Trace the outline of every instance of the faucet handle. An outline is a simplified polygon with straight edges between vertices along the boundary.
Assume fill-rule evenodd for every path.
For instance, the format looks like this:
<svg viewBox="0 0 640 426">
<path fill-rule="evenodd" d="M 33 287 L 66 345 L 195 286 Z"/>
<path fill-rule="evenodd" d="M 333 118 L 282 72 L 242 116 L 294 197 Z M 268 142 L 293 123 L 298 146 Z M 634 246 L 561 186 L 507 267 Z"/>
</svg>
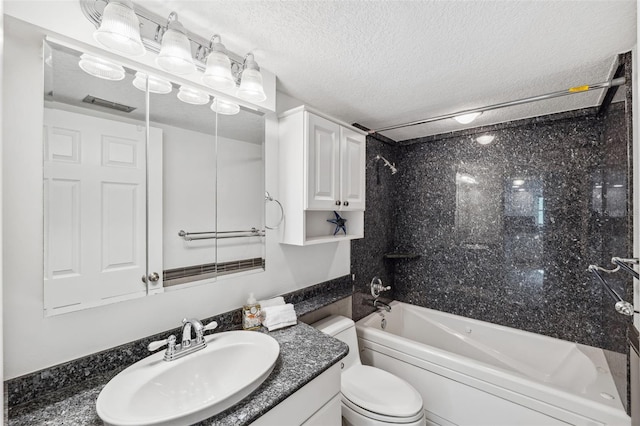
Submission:
<svg viewBox="0 0 640 426">
<path fill-rule="evenodd" d="M 204 326 L 202 331 L 208 331 L 216 329 L 218 327 L 218 323 L 216 321 L 212 321 L 205 326 Z"/>
<path fill-rule="evenodd" d="M 155 351 L 166 345 L 168 345 L 168 349 L 169 351 L 172 347 L 175 348 L 175 344 L 176 338 L 174 335 L 170 335 L 167 339 L 151 342 L 147 347 L 147 349 L 151 352 Z"/>
</svg>

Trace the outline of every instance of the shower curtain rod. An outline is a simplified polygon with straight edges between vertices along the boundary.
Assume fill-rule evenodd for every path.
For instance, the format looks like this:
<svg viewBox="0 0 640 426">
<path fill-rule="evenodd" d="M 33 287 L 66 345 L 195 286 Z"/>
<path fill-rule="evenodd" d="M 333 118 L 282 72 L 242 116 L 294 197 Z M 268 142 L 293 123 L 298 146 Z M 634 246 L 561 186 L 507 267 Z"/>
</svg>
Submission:
<svg viewBox="0 0 640 426">
<path fill-rule="evenodd" d="M 368 133 L 371 134 L 379 132 L 424 124 L 451 118 L 462 115 L 474 113 L 481 113 L 487 111 L 539 101 L 559 97 L 605 88 L 623 85 L 626 81 L 624 77 L 619 77 L 609 81 L 588 85 L 576 86 L 568 89 L 512 101 L 505 102 L 483 107 L 465 110 L 416 121 L 369 130 Z"/>
</svg>

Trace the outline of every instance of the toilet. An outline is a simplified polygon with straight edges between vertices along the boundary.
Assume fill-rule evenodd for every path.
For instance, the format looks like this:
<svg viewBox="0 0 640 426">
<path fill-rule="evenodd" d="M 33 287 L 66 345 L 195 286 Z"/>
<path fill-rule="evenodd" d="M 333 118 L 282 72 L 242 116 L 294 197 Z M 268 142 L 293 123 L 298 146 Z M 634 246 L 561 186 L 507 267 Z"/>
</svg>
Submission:
<svg viewBox="0 0 640 426">
<path fill-rule="evenodd" d="M 359 354 L 355 323 L 350 319 L 343 316 L 332 315 L 311 325 L 322 332 L 345 342 L 349 347 L 349 354 L 342 360 L 341 385 L 341 394 L 343 425 L 364 426 L 398 425 L 409 426 L 424 426 L 425 422 L 422 397 L 409 383 L 386 371 L 374 367 L 362 365 Z"/>
</svg>

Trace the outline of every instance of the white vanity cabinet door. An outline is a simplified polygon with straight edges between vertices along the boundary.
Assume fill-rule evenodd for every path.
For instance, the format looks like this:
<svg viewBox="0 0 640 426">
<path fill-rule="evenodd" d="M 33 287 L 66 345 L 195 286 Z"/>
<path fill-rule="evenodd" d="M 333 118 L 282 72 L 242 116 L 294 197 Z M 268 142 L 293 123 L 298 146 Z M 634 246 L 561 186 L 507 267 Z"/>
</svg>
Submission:
<svg viewBox="0 0 640 426">
<path fill-rule="evenodd" d="M 340 152 L 341 210 L 365 210 L 365 182 L 366 140 L 365 136 L 345 127 L 340 127 Z"/>
<path fill-rule="evenodd" d="M 340 208 L 336 203 L 340 201 L 340 126 L 328 120 L 307 112 L 307 143 L 308 155 L 307 160 L 308 164 L 307 179 L 307 201 L 305 208 L 309 210 L 317 209 L 328 210 L 335 210 Z"/>
<path fill-rule="evenodd" d="M 298 425 L 311 426 L 341 426 L 340 390 L 341 378 L 340 361 L 327 370 L 270 410 L 250 425 L 255 426 Z"/>
</svg>

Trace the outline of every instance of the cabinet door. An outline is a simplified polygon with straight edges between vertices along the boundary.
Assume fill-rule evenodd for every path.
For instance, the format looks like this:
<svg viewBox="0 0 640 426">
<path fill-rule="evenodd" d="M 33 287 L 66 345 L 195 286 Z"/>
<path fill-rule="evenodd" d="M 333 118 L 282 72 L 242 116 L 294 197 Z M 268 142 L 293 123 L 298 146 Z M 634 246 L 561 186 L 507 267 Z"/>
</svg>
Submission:
<svg viewBox="0 0 640 426">
<path fill-rule="evenodd" d="M 340 201 L 339 166 L 340 126 L 326 119 L 307 113 L 308 125 L 307 143 L 308 141 L 307 162 L 308 167 L 307 174 L 307 186 L 306 209 L 336 210 L 340 208 L 335 202 Z"/>
<path fill-rule="evenodd" d="M 340 159 L 341 181 L 341 194 L 342 210 L 365 210 L 365 168 L 366 140 L 365 136 L 347 128 L 340 128 L 340 146 L 341 152 Z"/>
</svg>

